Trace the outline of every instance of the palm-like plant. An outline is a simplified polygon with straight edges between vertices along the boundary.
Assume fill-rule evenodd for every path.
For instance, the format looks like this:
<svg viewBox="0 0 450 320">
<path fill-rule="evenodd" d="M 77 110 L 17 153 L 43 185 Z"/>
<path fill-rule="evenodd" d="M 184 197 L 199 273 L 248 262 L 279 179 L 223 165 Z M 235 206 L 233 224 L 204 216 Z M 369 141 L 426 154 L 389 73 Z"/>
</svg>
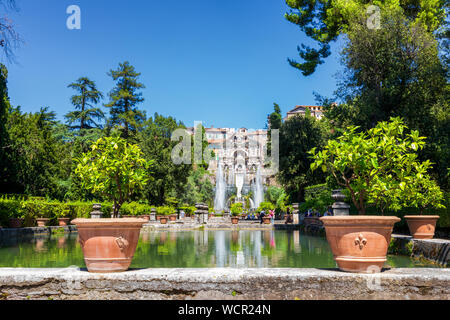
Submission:
<svg viewBox="0 0 450 320">
<path fill-rule="evenodd" d="M 95 82 L 86 77 L 81 77 L 75 82 L 68 85 L 68 87 L 75 90 L 80 94 L 71 96 L 71 101 L 77 110 L 66 114 L 67 121 L 72 129 L 80 129 L 78 130 L 98 128 L 102 126 L 97 122 L 104 118 L 104 112 L 99 108 L 95 107 L 103 97 L 103 95 L 97 88 Z M 77 123 L 77 126 L 72 124 Z"/>
</svg>

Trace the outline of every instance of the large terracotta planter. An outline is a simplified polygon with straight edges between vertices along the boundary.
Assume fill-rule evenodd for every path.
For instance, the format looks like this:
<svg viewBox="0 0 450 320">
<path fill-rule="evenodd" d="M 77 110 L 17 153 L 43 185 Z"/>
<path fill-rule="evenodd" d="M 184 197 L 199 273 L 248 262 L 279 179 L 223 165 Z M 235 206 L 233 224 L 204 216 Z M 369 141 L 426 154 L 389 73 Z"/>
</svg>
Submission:
<svg viewBox="0 0 450 320">
<path fill-rule="evenodd" d="M 49 221 L 49 219 L 47 218 L 37 218 L 36 220 L 38 228 L 39 227 L 45 227 L 46 225 Z"/>
<path fill-rule="evenodd" d="M 169 216 L 170 221 L 176 221 L 177 219 L 177 215 L 175 214 Z"/>
<path fill-rule="evenodd" d="M 360 273 L 372 273 L 381 272 L 385 262 L 388 249 L 394 224 L 400 221 L 398 217 L 376 216 L 334 216 L 330 217 L 323 217 L 320 219 L 325 226 L 327 239 L 333 253 L 334 258 L 339 268 L 344 271 Z"/>
<path fill-rule="evenodd" d="M 150 220 L 150 215 L 141 215 L 140 218 L 146 220 L 148 223 Z"/>
<path fill-rule="evenodd" d="M 65 226 L 69 225 L 70 221 L 70 218 L 59 218 L 58 221 L 59 226 Z"/>
<path fill-rule="evenodd" d="M 433 239 L 435 233 L 435 229 L 437 221 L 440 217 L 439 216 L 423 215 L 418 215 L 416 216 L 405 216 L 411 235 L 416 239 Z"/>
<path fill-rule="evenodd" d="M 10 218 L 9 221 L 10 228 L 21 228 L 23 223 L 24 219 L 18 218 Z"/>
<path fill-rule="evenodd" d="M 270 224 L 271 222 L 271 218 L 269 217 L 263 217 L 262 220 L 263 218 L 263 223 L 266 224 Z"/>
<path fill-rule="evenodd" d="M 141 227 L 147 222 L 143 219 L 131 218 L 123 218 L 119 219 L 76 219 L 71 222 L 77 226 L 80 243 L 82 247 L 85 262 L 89 272 L 96 273 L 109 273 L 126 271 L 129 267 L 133 258 L 139 238 Z"/>
<path fill-rule="evenodd" d="M 167 224 L 168 220 L 168 218 L 163 216 L 161 216 L 159 220 L 161 224 Z"/>
<path fill-rule="evenodd" d="M 239 223 L 239 218 L 237 217 L 231 217 L 231 220 L 232 224 L 236 225 L 237 224 Z"/>
</svg>

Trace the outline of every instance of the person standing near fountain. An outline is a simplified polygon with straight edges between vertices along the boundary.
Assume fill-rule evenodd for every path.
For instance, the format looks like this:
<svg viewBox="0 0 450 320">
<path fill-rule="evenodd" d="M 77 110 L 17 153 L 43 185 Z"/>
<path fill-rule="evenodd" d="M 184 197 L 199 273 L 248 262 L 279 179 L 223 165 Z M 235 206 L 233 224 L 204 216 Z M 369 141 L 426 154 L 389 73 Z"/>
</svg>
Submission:
<svg viewBox="0 0 450 320">
<path fill-rule="evenodd" d="M 265 216 L 265 212 L 263 209 L 260 213 L 260 222 L 261 220 L 260 224 L 263 224 L 263 219 Z"/>
</svg>

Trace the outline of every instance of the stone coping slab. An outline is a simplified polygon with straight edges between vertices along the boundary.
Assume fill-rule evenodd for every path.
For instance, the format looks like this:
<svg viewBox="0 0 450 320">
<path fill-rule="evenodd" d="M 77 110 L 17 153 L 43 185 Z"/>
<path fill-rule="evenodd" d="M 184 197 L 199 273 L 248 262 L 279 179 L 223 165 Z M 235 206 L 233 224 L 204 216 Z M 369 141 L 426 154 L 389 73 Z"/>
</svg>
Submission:
<svg viewBox="0 0 450 320">
<path fill-rule="evenodd" d="M 389 299 L 402 300 L 429 299 L 450 300 L 450 270 L 429 268 L 391 269 L 378 274 L 360 274 L 348 273 L 330 269 L 244 269 L 222 268 L 200 269 L 143 269 L 111 274 L 93 274 L 83 270 L 73 269 L 28 269 L 0 268 L 0 299 L 11 300 L 41 299 L 68 300 L 223 300 L 367 300 Z"/>
</svg>

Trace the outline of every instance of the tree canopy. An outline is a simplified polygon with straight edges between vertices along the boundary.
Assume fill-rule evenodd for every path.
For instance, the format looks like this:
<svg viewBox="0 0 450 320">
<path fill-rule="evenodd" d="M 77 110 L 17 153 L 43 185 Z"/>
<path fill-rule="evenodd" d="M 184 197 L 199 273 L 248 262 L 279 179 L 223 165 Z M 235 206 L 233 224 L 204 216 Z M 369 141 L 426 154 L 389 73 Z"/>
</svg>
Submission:
<svg viewBox="0 0 450 320">
<path fill-rule="evenodd" d="M 296 25 L 310 38 L 317 44 L 318 49 L 302 44 L 298 49 L 299 55 L 303 62 L 298 62 L 293 59 L 288 59 L 290 65 L 300 70 L 304 76 L 308 76 L 315 72 L 318 65 L 323 63 L 325 59 L 331 54 L 330 47 L 330 43 L 338 38 L 339 35 L 347 33 L 350 22 L 356 18 L 365 17 L 366 21 L 373 13 L 368 7 L 375 5 L 382 11 L 391 11 L 401 9 L 408 20 L 417 22 L 425 26 L 427 30 L 431 32 L 437 30 L 445 21 L 445 0 L 406 0 L 402 1 L 394 0 L 380 0 L 376 1 L 362 0 L 318 0 L 314 1 L 302 0 L 286 0 L 286 3 L 290 9 L 284 16 L 290 22 Z"/>
</svg>

